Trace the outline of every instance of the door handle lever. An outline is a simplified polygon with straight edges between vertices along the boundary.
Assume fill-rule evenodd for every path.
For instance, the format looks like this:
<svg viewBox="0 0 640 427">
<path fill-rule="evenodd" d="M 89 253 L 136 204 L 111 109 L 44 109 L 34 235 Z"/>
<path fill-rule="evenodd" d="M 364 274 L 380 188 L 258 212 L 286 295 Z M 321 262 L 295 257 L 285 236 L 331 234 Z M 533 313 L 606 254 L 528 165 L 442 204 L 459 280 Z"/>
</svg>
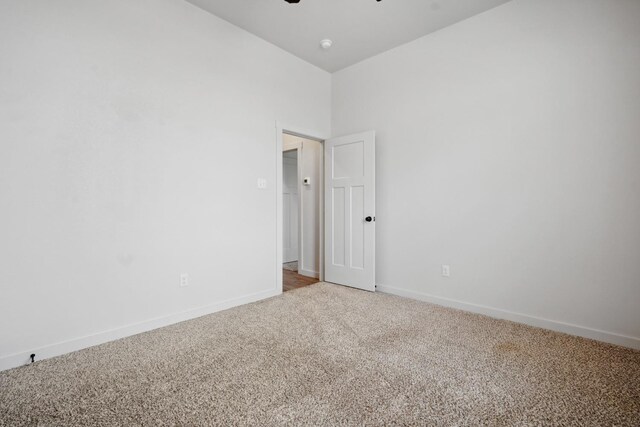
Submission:
<svg viewBox="0 0 640 427">
<path fill-rule="evenodd" d="M 367 216 L 365 219 L 366 222 L 370 222 L 375 221 L 375 217 Z"/>
</svg>

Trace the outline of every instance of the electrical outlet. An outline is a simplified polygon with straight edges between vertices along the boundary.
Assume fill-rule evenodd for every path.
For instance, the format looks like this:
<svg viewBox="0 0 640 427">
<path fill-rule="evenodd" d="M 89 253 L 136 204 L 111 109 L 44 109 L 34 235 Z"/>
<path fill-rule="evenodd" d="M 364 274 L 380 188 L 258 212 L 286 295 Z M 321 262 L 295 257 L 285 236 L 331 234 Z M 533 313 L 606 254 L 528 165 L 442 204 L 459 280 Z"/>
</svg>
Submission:
<svg viewBox="0 0 640 427">
<path fill-rule="evenodd" d="M 266 189 L 267 187 L 267 180 L 264 178 L 258 178 L 257 183 L 257 188 L 260 189 Z"/>
<path fill-rule="evenodd" d="M 180 276 L 180 287 L 185 287 L 189 285 L 189 277 L 188 273 L 182 273 Z"/>
<path fill-rule="evenodd" d="M 450 266 L 448 265 L 442 265 L 442 276 L 445 277 L 450 277 Z"/>
</svg>

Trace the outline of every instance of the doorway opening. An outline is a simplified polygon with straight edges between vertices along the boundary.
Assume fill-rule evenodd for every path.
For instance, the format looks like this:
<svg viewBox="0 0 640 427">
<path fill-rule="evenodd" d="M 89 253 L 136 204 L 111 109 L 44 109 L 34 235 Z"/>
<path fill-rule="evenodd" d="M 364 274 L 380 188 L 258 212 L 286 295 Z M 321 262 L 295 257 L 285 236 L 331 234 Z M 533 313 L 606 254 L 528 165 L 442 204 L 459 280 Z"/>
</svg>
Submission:
<svg viewBox="0 0 640 427">
<path fill-rule="evenodd" d="M 282 136 L 282 200 L 281 208 L 282 216 L 282 288 L 284 292 L 307 286 L 320 281 L 323 269 L 322 261 L 323 235 L 322 230 L 323 178 L 323 141 L 283 131 Z"/>
<path fill-rule="evenodd" d="M 318 138 L 312 133 L 294 130 L 276 123 L 276 282 L 276 291 L 283 292 L 283 280 L 285 273 L 302 281 L 287 287 L 286 291 L 315 282 L 327 282 L 374 292 L 376 287 L 375 276 L 375 130 L 332 138 Z M 298 216 L 288 224 L 288 238 L 295 235 L 295 221 L 297 221 L 297 256 L 288 256 L 287 261 L 293 263 L 297 258 L 297 265 L 291 264 L 290 269 L 285 271 L 284 230 L 284 158 L 292 159 L 293 181 L 289 196 L 288 210 L 297 203 Z M 288 249 L 294 250 L 296 245 L 289 240 Z"/>
</svg>

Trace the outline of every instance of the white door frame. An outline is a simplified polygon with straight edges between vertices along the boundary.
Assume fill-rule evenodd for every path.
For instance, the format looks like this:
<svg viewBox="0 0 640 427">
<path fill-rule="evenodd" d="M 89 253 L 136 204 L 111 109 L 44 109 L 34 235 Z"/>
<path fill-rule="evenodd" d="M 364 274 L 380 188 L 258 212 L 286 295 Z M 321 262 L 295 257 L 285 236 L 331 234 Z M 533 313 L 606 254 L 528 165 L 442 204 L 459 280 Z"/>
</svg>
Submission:
<svg viewBox="0 0 640 427">
<path fill-rule="evenodd" d="M 324 142 L 329 136 L 317 131 L 312 131 L 295 126 L 291 126 L 278 121 L 276 121 L 276 191 L 276 283 L 275 285 L 276 291 L 282 292 L 283 278 L 282 266 L 283 262 L 283 197 L 282 193 L 283 189 L 283 133 L 291 134 L 305 138 Z M 321 193 L 320 197 L 319 234 L 319 280 L 324 281 L 324 156 L 323 154 L 320 170 L 320 185 Z M 299 231 L 299 254 L 301 254 L 301 243 L 302 235 Z M 302 209 L 301 193 L 299 193 L 299 209 Z M 299 228 L 302 223 L 302 218 L 299 214 Z M 299 148 L 298 153 L 298 159 L 300 162 L 301 151 Z M 300 176 L 299 178 L 299 186 L 301 185 Z"/>
</svg>

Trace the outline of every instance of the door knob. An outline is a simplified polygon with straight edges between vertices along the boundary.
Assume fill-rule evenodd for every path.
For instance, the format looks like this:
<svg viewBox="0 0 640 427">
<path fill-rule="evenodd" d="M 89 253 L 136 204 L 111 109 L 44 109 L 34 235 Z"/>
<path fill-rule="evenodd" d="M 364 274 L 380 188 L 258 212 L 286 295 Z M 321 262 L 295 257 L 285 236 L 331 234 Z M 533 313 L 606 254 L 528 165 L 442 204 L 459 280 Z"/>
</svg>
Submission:
<svg viewBox="0 0 640 427">
<path fill-rule="evenodd" d="M 370 216 L 367 216 L 365 219 L 366 222 L 372 222 L 373 220 L 374 219 Z"/>
</svg>

